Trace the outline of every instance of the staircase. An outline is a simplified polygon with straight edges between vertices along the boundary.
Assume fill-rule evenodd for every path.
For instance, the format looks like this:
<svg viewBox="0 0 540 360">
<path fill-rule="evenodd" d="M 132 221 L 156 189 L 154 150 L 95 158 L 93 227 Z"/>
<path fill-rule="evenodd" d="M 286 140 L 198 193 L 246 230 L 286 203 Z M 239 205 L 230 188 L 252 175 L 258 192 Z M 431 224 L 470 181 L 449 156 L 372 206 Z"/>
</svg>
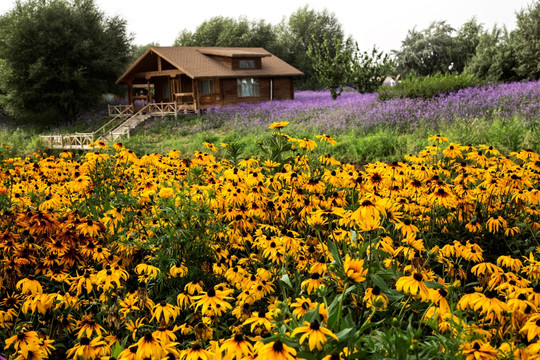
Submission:
<svg viewBox="0 0 540 360">
<path fill-rule="evenodd" d="M 91 149 L 90 144 L 100 140 L 105 142 L 118 140 L 120 138 L 125 136 L 130 137 L 130 131 L 149 118 L 156 116 L 174 115 L 176 117 L 181 110 L 183 113 L 194 112 L 191 106 L 184 104 L 179 106 L 176 102 L 173 103 L 149 103 L 133 115 L 133 105 L 119 105 L 113 106 L 109 105 L 109 115 L 114 117 L 99 129 L 90 133 L 79 133 L 63 135 L 42 135 L 40 136 L 48 145 L 50 149 L 63 149 L 67 150 L 72 149 Z"/>
</svg>

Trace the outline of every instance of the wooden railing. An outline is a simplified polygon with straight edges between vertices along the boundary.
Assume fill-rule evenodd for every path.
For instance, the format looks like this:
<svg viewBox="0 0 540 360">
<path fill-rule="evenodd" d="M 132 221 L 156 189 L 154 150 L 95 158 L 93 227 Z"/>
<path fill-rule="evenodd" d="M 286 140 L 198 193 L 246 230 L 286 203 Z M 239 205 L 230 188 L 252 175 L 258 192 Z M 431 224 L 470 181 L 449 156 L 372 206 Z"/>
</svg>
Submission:
<svg viewBox="0 0 540 360">
<path fill-rule="evenodd" d="M 44 135 L 40 136 L 49 146 L 51 148 L 74 149 L 85 149 L 89 148 L 89 144 L 96 140 L 94 133 L 75 133 L 77 134 L 55 135 Z"/>
<path fill-rule="evenodd" d="M 124 105 L 120 104 L 118 105 L 108 105 L 108 110 L 109 116 L 116 117 L 128 117 L 133 115 L 133 105 Z"/>
<path fill-rule="evenodd" d="M 134 109 L 132 105 L 109 105 L 109 113 L 113 118 L 97 130 L 90 133 L 80 133 L 61 135 L 45 135 L 39 136 L 48 144 L 49 148 L 64 149 L 89 149 L 89 144 L 97 140 L 111 141 L 123 136 L 130 136 L 130 130 L 146 119 L 151 116 L 177 115 L 181 111 L 196 111 L 194 104 L 185 102 L 179 103 L 177 101 L 165 103 L 149 103 L 133 114 Z M 193 93 L 181 93 L 176 95 L 187 96 Z"/>
</svg>

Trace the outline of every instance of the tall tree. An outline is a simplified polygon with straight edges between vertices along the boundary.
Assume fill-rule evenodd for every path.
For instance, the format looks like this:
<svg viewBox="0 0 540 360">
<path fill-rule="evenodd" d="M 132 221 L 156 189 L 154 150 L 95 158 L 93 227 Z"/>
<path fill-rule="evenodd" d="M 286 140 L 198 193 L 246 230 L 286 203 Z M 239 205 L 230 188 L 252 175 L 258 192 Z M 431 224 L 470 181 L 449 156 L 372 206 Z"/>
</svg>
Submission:
<svg viewBox="0 0 540 360">
<path fill-rule="evenodd" d="M 517 65 L 513 49 L 511 45 L 511 34 L 504 28 L 499 28 L 495 25 L 491 31 L 485 31 L 480 37 L 479 43 L 476 49 L 475 55 L 471 58 L 465 67 L 464 72 L 471 74 L 489 81 L 509 81 L 518 79 L 515 69 Z"/>
<path fill-rule="evenodd" d="M 458 73 L 462 73 L 465 67 L 475 54 L 476 53 L 476 49 L 480 41 L 480 38 L 483 32 L 483 25 L 478 23 L 475 17 L 465 23 L 459 28 L 455 37 L 453 46 L 451 51 L 452 55 L 452 70 Z"/>
<path fill-rule="evenodd" d="M 309 44 L 307 53 L 306 53 L 312 64 L 318 82 L 326 89 L 330 90 L 331 96 L 334 100 L 340 95 L 350 76 L 352 60 L 352 54 L 347 45 L 342 44 L 340 38 L 335 38 L 330 45 L 325 38 L 322 44 Z"/>
<path fill-rule="evenodd" d="M 191 32 L 187 30 L 183 30 L 175 40 L 174 46 L 212 46 L 235 47 L 263 47 L 272 52 L 276 49 L 276 33 L 272 25 L 263 20 L 251 21 L 244 17 L 237 19 L 226 17 L 217 16 L 205 21 L 196 28 L 195 32 Z"/>
<path fill-rule="evenodd" d="M 339 40 L 341 44 L 352 44 L 351 39 L 346 40 L 344 34 L 342 27 L 335 14 L 325 9 L 319 12 L 311 9 L 306 5 L 290 15 L 288 19 L 283 21 L 279 28 L 278 38 L 280 43 L 284 45 L 286 52 L 282 57 L 289 63 L 304 72 L 304 78 L 299 80 L 298 85 L 303 88 L 316 88 L 322 86 L 317 80 L 311 59 L 307 54 L 308 49 L 310 45 L 323 44 L 325 40 L 329 44 L 333 44 L 335 39 Z M 333 56 L 334 46 L 329 46 L 330 55 Z"/>
<path fill-rule="evenodd" d="M 5 107 L 13 112 L 18 113 L 25 111 L 38 112 L 54 108 L 65 121 L 73 118 L 83 110 L 97 103 L 103 94 L 115 90 L 115 80 L 125 68 L 129 55 L 131 37 L 127 34 L 125 21 L 118 17 L 108 18 L 97 8 L 93 0 L 30 0 L 26 2 L 17 1 L 13 9 L 0 17 L 0 58 L 5 67 L 0 83 L 6 95 L 3 99 Z"/>
<path fill-rule="evenodd" d="M 511 43 L 517 63 L 516 72 L 520 78 L 533 79 L 540 79 L 540 1 L 536 1 L 535 3 L 530 5 L 527 9 L 521 11 L 516 14 L 517 20 L 517 28 L 512 32 Z"/>
<path fill-rule="evenodd" d="M 415 28 L 409 30 L 406 37 L 402 42 L 401 50 L 395 52 L 396 59 L 398 64 L 398 70 L 404 74 L 413 73 L 424 76 L 449 71 L 453 62 L 452 49 L 454 42 L 452 33 L 456 30 L 444 21 L 432 22 L 428 28 L 418 32 Z"/>
</svg>

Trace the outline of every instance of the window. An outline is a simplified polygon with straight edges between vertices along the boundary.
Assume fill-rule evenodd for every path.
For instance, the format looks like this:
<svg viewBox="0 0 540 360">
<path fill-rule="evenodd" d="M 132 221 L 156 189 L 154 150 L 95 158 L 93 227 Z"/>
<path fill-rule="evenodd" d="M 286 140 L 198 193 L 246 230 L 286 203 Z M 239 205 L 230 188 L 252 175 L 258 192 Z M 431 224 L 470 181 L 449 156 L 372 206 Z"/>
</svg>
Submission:
<svg viewBox="0 0 540 360">
<path fill-rule="evenodd" d="M 238 78 L 237 81 L 238 93 L 238 97 L 244 97 L 259 96 L 259 79 L 253 78 Z"/>
<path fill-rule="evenodd" d="M 255 68 L 254 60 L 240 60 L 239 63 L 239 67 L 243 69 Z"/>
<path fill-rule="evenodd" d="M 201 85 L 201 94 L 210 94 L 214 93 L 214 80 L 202 80 L 200 81 Z"/>
</svg>

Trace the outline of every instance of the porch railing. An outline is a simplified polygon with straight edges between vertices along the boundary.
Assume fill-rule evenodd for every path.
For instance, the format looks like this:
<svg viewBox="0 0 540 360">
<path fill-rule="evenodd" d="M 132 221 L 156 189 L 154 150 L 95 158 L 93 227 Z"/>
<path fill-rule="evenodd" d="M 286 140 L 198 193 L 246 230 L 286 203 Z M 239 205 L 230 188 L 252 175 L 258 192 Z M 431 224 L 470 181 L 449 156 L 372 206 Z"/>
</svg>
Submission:
<svg viewBox="0 0 540 360">
<path fill-rule="evenodd" d="M 115 140 L 122 136 L 129 136 L 130 130 L 135 127 L 141 122 L 152 116 L 177 115 L 179 112 L 196 111 L 196 107 L 193 103 L 181 102 L 176 102 L 158 103 L 151 103 L 146 105 L 135 113 L 133 105 L 109 105 L 109 113 L 113 118 L 97 130 L 90 133 L 84 133 L 49 135 L 45 135 L 39 136 L 47 143 L 50 148 L 65 149 L 85 149 L 89 148 L 89 144 L 97 140 Z M 182 96 L 192 95 L 192 93 L 181 93 Z"/>
</svg>

